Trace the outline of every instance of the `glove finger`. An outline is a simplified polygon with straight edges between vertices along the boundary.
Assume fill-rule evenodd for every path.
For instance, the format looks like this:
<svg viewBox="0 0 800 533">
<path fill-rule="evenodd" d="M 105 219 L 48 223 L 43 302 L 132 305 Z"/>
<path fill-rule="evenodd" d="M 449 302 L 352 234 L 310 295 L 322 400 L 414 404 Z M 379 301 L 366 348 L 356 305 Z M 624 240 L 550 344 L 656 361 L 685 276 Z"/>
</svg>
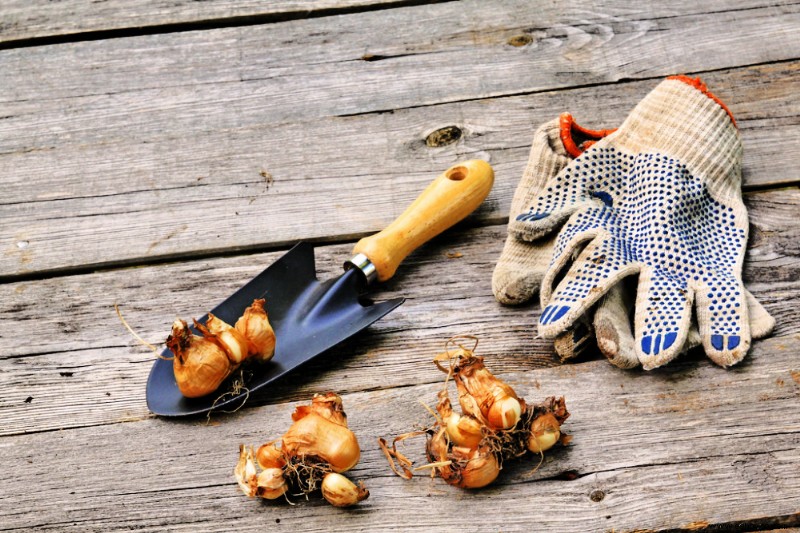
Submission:
<svg viewBox="0 0 800 533">
<path fill-rule="evenodd" d="M 761 339 L 771 334 L 775 325 L 775 320 L 762 305 L 752 294 L 749 290 L 745 289 L 745 296 L 747 305 L 750 328 L 750 334 L 753 339 Z"/>
<path fill-rule="evenodd" d="M 603 208 L 594 207 L 575 213 L 560 232 L 555 240 L 555 245 L 553 249 L 551 262 L 542 280 L 540 298 L 542 309 L 550 303 L 555 285 L 555 281 L 568 264 L 575 261 L 582 251 L 587 243 L 597 238 L 602 230 L 602 222 L 606 219 Z"/>
<path fill-rule="evenodd" d="M 712 287 L 705 287 L 696 293 L 698 325 L 706 355 L 718 364 L 727 367 L 741 361 L 748 351 L 751 340 L 747 305 L 743 286 L 734 278 L 718 279 Z"/>
<path fill-rule="evenodd" d="M 517 216 L 515 220 L 509 221 L 508 231 L 518 239 L 527 242 L 531 242 L 540 239 L 561 227 L 568 218 L 581 207 L 591 205 L 589 202 L 581 202 L 547 212 L 538 212 L 535 207 Z"/>
<path fill-rule="evenodd" d="M 586 315 L 582 315 L 573 326 L 555 338 L 554 343 L 554 348 L 557 355 L 562 363 L 580 356 L 583 352 L 591 346 L 592 332 L 593 334 L 591 323 Z"/>
<path fill-rule="evenodd" d="M 612 364 L 620 368 L 629 369 L 640 366 L 640 362 L 635 349 L 635 343 L 630 321 L 630 310 L 633 306 L 632 298 L 623 283 L 618 283 L 609 289 L 608 293 L 600 300 L 594 314 L 593 323 L 597 339 L 597 344 L 600 351 Z"/>
<path fill-rule="evenodd" d="M 749 290 L 745 289 L 744 296 L 747 303 L 747 313 L 750 323 L 750 337 L 754 339 L 762 339 L 771 333 L 775 325 L 775 320 L 753 294 Z M 684 345 L 684 351 L 688 351 L 699 346 L 703 343 L 698 330 L 696 321 L 692 321 L 692 325 L 689 329 L 689 334 Z"/>
<path fill-rule="evenodd" d="M 637 272 L 640 268 L 638 264 L 627 261 L 622 242 L 609 237 L 604 233 L 586 246 L 557 287 L 550 301 L 543 311 L 539 319 L 539 333 L 546 338 L 552 338 L 568 328 L 613 286 L 626 276 Z"/>
<path fill-rule="evenodd" d="M 644 368 L 649 370 L 667 363 L 676 357 L 683 349 L 691 324 L 693 292 L 684 284 L 676 279 L 661 275 L 659 271 L 647 269 L 641 274 L 638 287 L 634 323 L 637 354 Z"/>
<path fill-rule="evenodd" d="M 701 345 L 702 344 L 702 340 L 700 336 L 696 319 L 693 319 L 691 323 L 687 337 L 684 343 L 684 346 L 681 353 L 687 352 Z"/>
</svg>

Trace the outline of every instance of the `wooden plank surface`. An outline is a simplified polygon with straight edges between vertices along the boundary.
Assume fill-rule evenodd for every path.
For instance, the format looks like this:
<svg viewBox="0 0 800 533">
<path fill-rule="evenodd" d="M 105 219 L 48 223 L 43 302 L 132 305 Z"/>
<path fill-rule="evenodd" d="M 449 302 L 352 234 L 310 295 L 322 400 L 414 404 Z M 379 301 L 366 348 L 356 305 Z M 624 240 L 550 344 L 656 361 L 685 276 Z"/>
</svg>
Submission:
<svg viewBox="0 0 800 533">
<path fill-rule="evenodd" d="M 101 2 L 0 0 L 0 442 L 0 530 L 5 531 L 355 531 L 659 531 L 796 531 L 800 524 L 800 365 L 795 351 L 800 337 L 800 176 L 794 161 L 800 127 L 799 2 L 756 0 L 648 3 L 608 0 L 596 2 L 303 0 L 257 3 L 246 0 Z M 613 127 L 664 74 L 698 73 L 737 115 L 745 146 L 744 179 L 752 232 L 744 273 L 746 284 L 778 321 L 773 337 L 756 342 L 744 363 L 724 371 L 697 350 L 658 371 L 620 371 L 594 351 L 572 364 L 558 364 L 550 343 L 535 336 L 537 305 L 503 308 L 491 296 L 490 277 L 503 243 L 508 207 L 536 126 L 566 109 L 587 126 Z M 498 179 L 489 200 L 466 223 L 412 255 L 394 279 L 375 290 L 377 300 L 403 295 L 409 300 L 393 313 L 232 414 L 167 421 L 149 415 L 143 394 L 153 355 L 133 340 L 112 311 L 115 301 L 140 335 L 159 343 L 175 316 L 199 316 L 281 255 L 290 242 L 315 240 L 319 276 L 335 277 L 357 237 L 379 229 L 399 213 L 438 171 L 471 156 L 491 161 Z M 462 491 L 422 476 L 408 482 L 393 476 L 375 442 L 432 421 L 419 402 L 432 404 L 444 378 L 430 362 L 449 336 L 465 333 L 477 334 L 490 367 L 530 401 L 562 393 L 572 414 L 564 429 L 575 437 L 570 447 L 551 453 L 535 472 L 536 459 L 506 464 L 498 483 L 483 491 Z M 362 459 L 352 473 L 373 495 L 349 512 L 335 509 L 318 500 L 262 503 L 241 496 L 231 475 L 239 443 L 258 444 L 285 431 L 295 404 L 323 390 L 339 390 L 362 446 Z M 423 463 L 422 441 L 409 442 L 405 451 Z"/>
<path fill-rule="evenodd" d="M 61 0 L 57 3 L 41 0 L 3 0 L 0 4 L 0 42 L 8 46 L 37 40 L 96 37 L 95 33 L 104 32 L 148 29 L 152 32 L 208 26 L 244 25 L 289 19 L 325 16 L 362 10 L 390 9 L 415 4 L 431 4 L 435 1 L 422 2 L 411 0 L 273 0 L 266 2 L 255 0 L 204 0 L 201 6 L 194 0 L 108 0 L 88 4 L 79 0 Z M 699 4 L 669 3 L 658 6 L 649 6 L 646 11 L 629 2 L 604 0 L 604 6 L 614 5 L 616 11 L 624 10 L 627 16 L 648 15 L 665 17 L 688 13 L 725 11 L 731 7 L 727 0 L 712 0 Z M 736 5 L 737 10 L 745 10 L 764 5 L 762 0 L 740 1 Z M 577 3 L 567 7 L 573 10 Z"/>
<path fill-rule="evenodd" d="M 123 111 L 165 106 L 203 112 L 210 101 L 228 100 L 229 120 L 241 126 L 251 108 L 265 106 L 272 123 L 328 115 L 358 114 L 452 101 L 654 77 L 683 72 L 696 72 L 795 59 L 800 45 L 793 36 L 800 14 L 798 3 L 763 0 L 740 9 L 735 5 L 709 12 L 689 0 L 669 3 L 666 8 L 642 11 L 622 2 L 589 8 L 584 4 L 535 4 L 520 0 L 492 4 L 470 0 L 252 26 L 172 33 L 6 50 L 0 55 L 6 83 L 0 102 L 11 103 L 36 100 L 63 115 L 66 98 L 73 114 L 84 106 L 113 102 Z M 692 54 L 674 53 L 687 43 L 692 44 Z M 749 46 L 757 38 L 759 46 Z"/>
<path fill-rule="evenodd" d="M 678 72 L 697 72 L 794 59 L 800 47 L 792 36 L 800 16 L 797 4 L 776 5 L 767 1 L 750 9 L 658 17 L 610 7 L 604 12 L 546 4 L 540 7 L 528 2 L 505 2 L 496 6 L 478 2 L 457 2 L 239 28 L 228 28 L 4 50 L 0 56 L 5 85 L 1 98 L 4 130 L 40 120 L 41 137 L 15 136 L 12 142 L 28 141 L 28 148 L 40 148 L 57 135 L 76 134 L 102 117 L 109 132 L 151 120 L 167 110 L 183 111 L 178 117 L 184 134 L 214 126 L 222 128 L 300 120 L 331 115 L 349 115 L 494 96 L 525 93 L 631 79 L 656 78 Z M 694 54 L 672 54 L 685 42 L 692 42 Z M 539 24 L 534 28 L 520 22 L 533 19 Z M 746 46 L 758 37 L 761 47 Z M 515 37 L 528 44 L 514 47 Z"/>
<path fill-rule="evenodd" d="M 385 0 L 271 0 L 267 2 L 256 0 L 204 0 L 201 5 L 191 0 L 109 0 L 89 3 L 78 0 L 62 0 L 56 3 L 43 0 L 3 0 L 0 4 L 0 43 L 9 46 L 67 39 L 97 38 L 97 33 L 105 35 L 115 31 L 173 31 L 180 29 L 220 25 L 242 25 L 295 18 L 322 16 L 361 9 L 389 8 L 414 2 Z"/>
<path fill-rule="evenodd" d="M 0 202 L 0 278 L 79 267 L 126 264 L 186 255 L 284 246 L 300 239 L 343 240 L 379 230 L 395 217 L 437 173 L 459 160 L 476 157 L 490 160 L 496 171 L 496 186 L 477 216 L 481 223 L 500 223 L 507 215 L 510 199 L 526 161 L 533 128 L 564 110 L 571 110 L 583 123 L 608 127 L 618 124 L 633 105 L 656 84 L 655 80 L 606 86 L 600 99 L 595 87 L 399 110 L 390 116 L 369 114 L 353 117 L 331 117 L 282 125 L 260 124 L 219 127 L 207 124 L 191 134 L 176 132 L 186 127 L 179 107 L 155 120 L 122 126 L 132 115 L 123 109 L 119 124 L 114 116 L 89 114 L 61 124 L 74 131 L 62 137 L 52 135 L 49 148 L 29 148 L 26 139 L 48 137 L 36 120 L 19 116 L 0 123 L 6 145 L 17 145 L 0 156 L 0 172 L 4 177 L 4 195 Z M 709 73 L 704 78 L 730 105 L 739 120 L 746 149 L 744 176 L 746 186 L 761 187 L 800 182 L 800 170 L 792 163 L 800 124 L 800 103 L 795 96 L 800 77 L 800 63 L 794 62 Z M 432 147 L 426 141 L 433 131 L 455 126 L 463 133 L 455 143 Z M 220 105 L 219 114 L 231 111 Z"/>
<path fill-rule="evenodd" d="M 162 343 L 175 316 L 199 317 L 281 255 L 270 253 L 172 264 L 0 285 L 0 336 L 8 347 L 0 358 L 0 370 L 15 393 L 0 398 L 0 435 L 56 430 L 146 417 L 145 382 L 152 363 L 152 353 L 136 344 L 114 314 L 113 303 L 120 304 L 126 318 L 146 340 Z M 359 337 L 345 343 L 328 356 L 305 367 L 296 386 L 289 381 L 254 399 L 256 403 L 296 400 L 325 389 L 352 391 L 405 387 L 438 379 L 429 373 L 430 354 L 442 350 L 446 338 L 463 333 L 477 334 L 497 355 L 495 365 L 499 371 L 517 371 L 555 364 L 550 342 L 535 338 L 536 305 L 509 309 L 496 304 L 490 290 L 491 274 L 503 243 L 505 226 L 490 226 L 444 236 L 416 254 L 376 296 L 382 300 L 402 295 L 410 300 Z M 778 335 L 800 334 L 795 305 L 800 294 L 800 223 L 794 215 L 800 202 L 800 190 L 794 188 L 747 194 L 753 228 L 752 242 L 745 268 L 745 279 L 778 321 Z M 350 244 L 318 248 L 319 278 L 324 279 L 338 275 L 342 258 L 349 256 Z M 448 259 L 446 253 L 462 253 L 462 258 Z"/>
<path fill-rule="evenodd" d="M 392 475 L 375 441 L 432 422 L 417 400 L 433 403 L 443 375 L 428 362 L 428 370 L 436 383 L 344 395 L 349 423 L 360 439 L 363 458 L 350 475 L 366 482 L 372 497 L 351 512 L 337 511 L 318 501 L 260 503 L 240 495 L 232 477 L 239 442 L 258 444 L 279 435 L 287 426 L 293 404 L 269 405 L 218 418 L 219 425 L 206 426 L 204 421 L 171 421 L 154 419 L 122 424 L 4 438 L 3 459 L 17 468 L 0 470 L 7 505 L 0 507 L 0 521 L 10 530 L 29 528 L 68 531 L 137 527 L 145 530 L 176 529 L 223 531 L 235 520 L 238 531 L 277 525 L 305 531 L 408 530 L 530 531 L 531 523 L 547 531 L 568 531 L 690 528 L 691 523 L 721 524 L 797 514 L 800 497 L 800 453 L 797 446 L 800 435 L 800 379 L 792 347 L 800 338 L 797 334 L 757 342 L 746 364 L 728 372 L 704 360 L 689 360 L 666 371 L 645 373 L 620 371 L 604 361 L 502 374 L 526 399 L 535 400 L 551 394 L 565 394 L 572 415 L 564 429 L 574 434 L 574 442 L 566 449 L 552 453 L 538 471 L 530 473 L 537 460 L 508 464 L 498 483 L 483 491 L 461 491 L 421 476 L 408 482 Z M 404 450 L 419 463 L 424 463 L 421 442 L 409 441 Z M 485 343 L 487 358 L 494 361 L 494 347 Z M 592 501 L 591 494 L 603 493 L 601 502 Z M 469 511 L 486 510 L 479 519 Z"/>
</svg>

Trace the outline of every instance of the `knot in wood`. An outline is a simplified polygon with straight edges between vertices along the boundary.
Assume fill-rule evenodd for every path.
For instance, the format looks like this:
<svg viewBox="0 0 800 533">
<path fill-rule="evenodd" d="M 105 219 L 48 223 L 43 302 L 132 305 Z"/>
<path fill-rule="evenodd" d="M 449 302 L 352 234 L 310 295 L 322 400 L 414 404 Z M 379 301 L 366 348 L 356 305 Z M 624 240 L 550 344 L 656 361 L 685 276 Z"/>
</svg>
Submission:
<svg viewBox="0 0 800 533">
<path fill-rule="evenodd" d="M 456 126 L 446 126 L 448 127 L 441 128 L 429 134 L 426 139 L 426 145 L 429 147 L 438 147 L 452 144 L 461 138 L 463 133 L 461 129 Z"/>
<path fill-rule="evenodd" d="M 510 46 L 521 47 L 530 44 L 533 40 L 532 36 L 525 34 L 520 34 L 522 35 L 517 35 L 510 38 L 507 42 Z"/>
<path fill-rule="evenodd" d="M 602 490 L 596 489 L 591 492 L 589 496 L 592 501 L 595 502 L 599 502 L 603 500 L 605 496 L 605 494 Z"/>
</svg>

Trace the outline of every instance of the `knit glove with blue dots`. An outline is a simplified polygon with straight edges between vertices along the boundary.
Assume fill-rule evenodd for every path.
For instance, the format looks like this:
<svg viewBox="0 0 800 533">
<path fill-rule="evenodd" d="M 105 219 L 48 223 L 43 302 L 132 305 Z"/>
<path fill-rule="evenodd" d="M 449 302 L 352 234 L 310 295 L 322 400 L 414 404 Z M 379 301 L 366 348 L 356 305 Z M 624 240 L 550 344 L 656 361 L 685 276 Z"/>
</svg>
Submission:
<svg viewBox="0 0 800 533">
<path fill-rule="evenodd" d="M 662 82 L 638 104 L 617 131 L 598 142 L 552 179 L 531 206 L 510 224 L 510 230 L 523 240 L 535 240 L 561 227 L 553 257 L 542 284 L 541 297 L 547 304 L 539 319 L 539 333 L 549 339 L 561 333 L 626 276 L 639 275 L 634 317 L 635 352 L 645 369 L 665 365 L 681 352 L 691 325 L 693 308 L 706 354 L 719 365 L 728 366 L 739 362 L 749 349 L 751 337 L 741 271 L 748 235 L 748 214 L 741 198 L 741 143 L 736 123 L 727 108 L 698 80 L 675 76 Z M 553 290 L 554 283 L 577 252 L 577 258 Z"/>
</svg>

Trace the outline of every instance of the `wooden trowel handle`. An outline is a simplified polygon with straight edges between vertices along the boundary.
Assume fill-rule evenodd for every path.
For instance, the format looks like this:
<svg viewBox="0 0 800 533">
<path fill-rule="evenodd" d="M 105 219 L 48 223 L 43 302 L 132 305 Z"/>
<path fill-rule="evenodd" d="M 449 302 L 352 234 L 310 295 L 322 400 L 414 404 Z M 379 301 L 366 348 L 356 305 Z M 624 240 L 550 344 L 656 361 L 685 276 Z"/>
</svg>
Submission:
<svg viewBox="0 0 800 533">
<path fill-rule="evenodd" d="M 363 254 L 374 266 L 379 281 L 385 281 L 391 278 L 402 261 L 415 249 L 463 219 L 477 208 L 487 196 L 493 184 L 494 174 L 490 165 L 483 160 L 470 160 L 452 166 L 436 178 L 400 216 L 381 232 L 362 239 L 355 245 L 354 254 Z"/>
</svg>

